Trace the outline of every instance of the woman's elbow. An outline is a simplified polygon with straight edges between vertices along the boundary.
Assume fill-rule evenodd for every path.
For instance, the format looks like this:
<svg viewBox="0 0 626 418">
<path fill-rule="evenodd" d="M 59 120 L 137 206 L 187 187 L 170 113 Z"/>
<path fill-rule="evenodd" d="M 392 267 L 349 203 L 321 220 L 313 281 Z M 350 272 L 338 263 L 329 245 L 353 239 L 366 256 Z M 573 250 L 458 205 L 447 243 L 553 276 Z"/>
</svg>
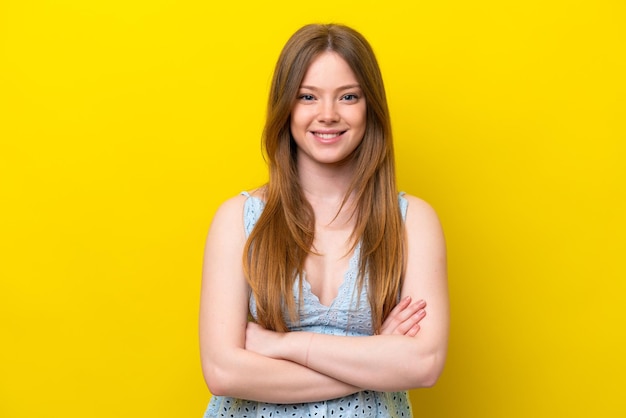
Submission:
<svg viewBox="0 0 626 418">
<path fill-rule="evenodd" d="M 415 364 L 416 369 L 414 376 L 416 377 L 415 382 L 415 388 L 429 388 L 434 386 L 437 382 L 443 370 L 446 357 L 438 353 L 432 353 L 425 357 Z"/>
<path fill-rule="evenodd" d="M 226 372 L 221 368 L 214 364 L 212 365 L 203 367 L 203 373 L 206 384 L 211 394 L 215 396 L 230 396 L 230 386 L 231 388 L 230 380 L 231 380 Z"/>
<path fill-rule="evenodd" d="M 221 396 L 236 396 L 241 386 L 245 382 L 241 365 L 242 359 L 239 348 L 231 348 L 227 350 L 216 350 L 203 352 L 201 355 L 202 370 L 205 382 L 212 395 Z"/>
<path fill-rule="evenodd" d="M 420 388 L 430 388 L 434 386 L 437 382 L 439 378 L 440 374 L 440 373 L 431 372 L 426 375 L 423 378 L 421 382 Z"/>
</svg>

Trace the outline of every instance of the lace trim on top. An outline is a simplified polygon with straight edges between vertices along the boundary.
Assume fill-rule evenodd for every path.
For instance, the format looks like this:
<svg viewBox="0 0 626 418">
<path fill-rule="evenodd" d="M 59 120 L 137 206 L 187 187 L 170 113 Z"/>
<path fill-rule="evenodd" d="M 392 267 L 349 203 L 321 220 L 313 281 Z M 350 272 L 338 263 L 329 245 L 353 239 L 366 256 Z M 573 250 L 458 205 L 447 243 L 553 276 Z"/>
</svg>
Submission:
<svg viewBox="0 0 626 418">
<path fill-rule="evenodd" d="M 330 305 L 323 305 L 312 291 L 310 283 L 306 279 L 306 274 L 295 279 L 293 289 L 293 298 L 300 315 L 298 322 L 291 321 L 287 314 L 283 317 L 289 329 L 293 331 L 310 331 L 337 335 L 364 336 L 373 334 L 373 328 L 371 318 L 371 310 L 368 298 L 368 281 L 366 276 L 360 293 L 357 284 L 361 244 L 358 243 L 349 261 L 349 265 L 335 298 Z M 247 197 L 244 209 L 244 222 L 246 237 L 250 234 L 265 206 L 265 201 L 243 192 Z M 399 196 L 399 202 L 402 215 L 405 219 L 408 203 L 401 192 Z M 256 302 L 254 297 L 251 293 L 249 304 L 250 313 L 256 320 L 257 316 Z M 300 306 L 300 279 L 302 283 L 302 306 Z"/>
</svg>

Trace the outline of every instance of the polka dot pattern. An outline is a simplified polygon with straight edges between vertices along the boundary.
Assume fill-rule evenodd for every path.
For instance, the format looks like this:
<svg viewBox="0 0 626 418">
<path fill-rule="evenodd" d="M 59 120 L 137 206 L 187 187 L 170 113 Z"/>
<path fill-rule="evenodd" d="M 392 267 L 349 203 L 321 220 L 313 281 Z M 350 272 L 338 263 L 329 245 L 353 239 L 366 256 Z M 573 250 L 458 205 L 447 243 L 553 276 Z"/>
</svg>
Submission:
<svg viewBox="0 0 626 418">
<path fill-rule="evenodd" d="M 304 417 L 327 418 L 381 418 L 412 417 L 411 409 L 406 392 L 388 393 L 369 391 L 363 391 L 353 395 L 328 401 L 310 403 L 290 404 L 270 404 L 226 397 L 213 397 L 203 418 L 259 418 L 288 417 L 295 418 Z"/>
</svg>

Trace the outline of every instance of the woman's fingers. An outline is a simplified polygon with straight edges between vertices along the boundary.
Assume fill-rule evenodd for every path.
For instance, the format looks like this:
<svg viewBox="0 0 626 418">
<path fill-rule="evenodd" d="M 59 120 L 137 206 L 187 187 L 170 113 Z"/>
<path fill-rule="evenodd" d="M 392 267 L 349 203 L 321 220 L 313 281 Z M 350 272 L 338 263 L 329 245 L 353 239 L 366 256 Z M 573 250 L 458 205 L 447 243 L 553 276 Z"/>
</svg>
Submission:
<svg viewBox="0 0 626 418">
<path fill-rule="evenodd" d="M 394 333 L 397 334 L 415 336 L 419 330 L 419 322 L 426 316 L 426 311 L 422 308 L 420 308 L 397 326 Z"/>
<path fill-rule="evenodd" d="M 384 322 L 381 328 L 380 334 L 416 335 L 419 330 L 419 323 L 424 317 L 426 313 L 425 311 L 426 301 L 420 300 L 414 303 L 411 303 L 411 298 L 407 296 L 401 300 L 398 304 L 390 313 Z"/>
</svg>

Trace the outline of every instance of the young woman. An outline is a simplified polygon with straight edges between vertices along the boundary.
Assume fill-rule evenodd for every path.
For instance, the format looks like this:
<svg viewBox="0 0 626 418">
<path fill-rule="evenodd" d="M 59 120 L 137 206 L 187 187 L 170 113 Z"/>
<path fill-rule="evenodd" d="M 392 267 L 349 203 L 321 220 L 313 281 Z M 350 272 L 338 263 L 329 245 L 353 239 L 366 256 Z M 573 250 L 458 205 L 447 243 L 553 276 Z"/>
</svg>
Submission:
<svg viewBox="0 0 626 418">
<path fill-rule="evenodd" d="M 264 187 L 227 200 L 215 214 L 206 245 L 200 316 L 200 337 L 203 372 L 212 397 L 204 417 L 305 417 L 391 417 L 412 415 L 406 389 L 433 386 L 442 370 L 447 350 L 448 308 L 445 243 L 439 221 L 431 207 L 418 198 L 397 192 L 390 121 L 381 73 L 370 45 L 357 31 L 341 25 L 307 25 L 295 33 L 286 44 L 276 66 L 270 94 L 264 140 L 271 178 Z"/>
</svg>

